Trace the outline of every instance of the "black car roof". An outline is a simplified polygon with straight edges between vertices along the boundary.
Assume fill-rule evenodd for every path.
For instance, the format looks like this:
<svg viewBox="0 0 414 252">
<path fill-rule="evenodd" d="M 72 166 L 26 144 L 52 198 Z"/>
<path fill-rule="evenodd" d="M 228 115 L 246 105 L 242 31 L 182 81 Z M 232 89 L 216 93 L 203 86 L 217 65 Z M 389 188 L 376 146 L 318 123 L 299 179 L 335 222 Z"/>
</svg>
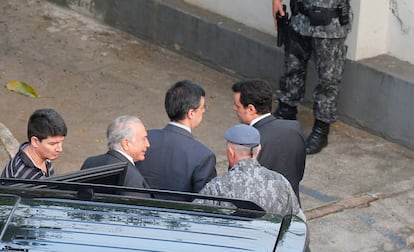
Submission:
<svg viewBox="0 0 414 252">
<path fill-rule="evenodd" d="M 253 202 L 241 200 L 207 196 L 195 194 L 157 190 L 61 181 L 10 179 L 0 179 L 4 185 L 0 186 L 0 222 L 1 226 L 0 249 L 27 251 L 186 251 L 273 251 L 277 244 L 277 238 L 282 225 L 282 217 L 266 213 Z M 154 194 L 181 194 L 210 200 L 232 202 L 236 207 L 224 207 L 200 205 L 189 202 L 181 202 L 103 193 L 106 190 L 118 190 Z M 306 224 L 297 219 L 291 223 L 297 226 L 301 238 L 306 232 Z M 81 194 L 86 190 L 99 191 L 86 196 Z M 296 244 L 299 248 L 301 244 L 297 239 Z"/>
<path fill-rule="evenodd" d="M 10 205 L 3 205 L 2 208 L 7 207 L 15 209 L 2 237 L 2 243 L 12 248 L 30 248 L 30 251 L 46 250 L 59 251 L 104 251 L 242 251 L 248 251 L 261 246 L 274 247 L 279 228 L 279 224 L 257 219 L 230 217 L 216 214 L 204 215 L 200 213 L 187 211 L 173 211 L 153 207 L 133 206 L 127 206 L 123 204 L 113 204 L 67 200 L 57 200 L 46 198 L 31 199 L 21 198 L 15 208 Z M 0 199 L 4 199 L 10 196 L 1 195 Z"/>
</svg>

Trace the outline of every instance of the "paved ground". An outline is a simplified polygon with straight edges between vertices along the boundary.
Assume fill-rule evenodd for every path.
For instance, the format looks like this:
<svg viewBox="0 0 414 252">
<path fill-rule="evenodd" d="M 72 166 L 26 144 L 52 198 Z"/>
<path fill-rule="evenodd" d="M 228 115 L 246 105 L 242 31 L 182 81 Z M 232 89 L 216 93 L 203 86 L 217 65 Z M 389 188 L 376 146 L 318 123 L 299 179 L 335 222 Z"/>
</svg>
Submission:
<svg viewBox="0 0 414 252">
<path fill-rule="evenodd" d="M 27 118 L 37 108 L 52 107 L 59 111 L 66 120 L 69 130 L 64 146 L 64 154 L 54 163 L 59 174 L 77 170 L 86 157 L 106 151 L 105 132 L 108 122 L 118 115 L 127 114 L 139 116 L 148 128 L 164 127 L 168 120 L 163 109 L 164 94 L 167 88 L 178 80 L 191 79 L 203 85 L 207 93 L 208 110 L 200 127 L 195 130 L 194 134 L 217 154 L 219 173 L 223 173 L 226 167 L 223 134 L 226 129 L 238 121 L 232 111 L 231 86 L 238 78 L 215 70 L 192 60 L 134 38 L 68 10 L 62 9 L 42 0 L 2 0 L 0 4 L 0 58 L 0 81 L 3 86 L 10 81 L 17 80 L 27 82 L 39 92 L 41 98 L 29 98 L 0 87 L 0 124 L 0 137 L 5 148 L 0 148 L 0 165 L 4 166 L 9 157 L 7 151 L 14 153 L 17 143 L 25 140 Z M 313 251 L 412 251 L 414 247 L 414 152 L 339 122 L 333 125 L 329 146 L 319 154 L 308 157 L 306 171 L 301 190 L 303 207 L 308 216 L 311 235 L 311 247 Z M 310 110 L 301 106 L 299 118 L 304 124 L 306 132 L 310 130 L 312 118 Z"/>
</svg>

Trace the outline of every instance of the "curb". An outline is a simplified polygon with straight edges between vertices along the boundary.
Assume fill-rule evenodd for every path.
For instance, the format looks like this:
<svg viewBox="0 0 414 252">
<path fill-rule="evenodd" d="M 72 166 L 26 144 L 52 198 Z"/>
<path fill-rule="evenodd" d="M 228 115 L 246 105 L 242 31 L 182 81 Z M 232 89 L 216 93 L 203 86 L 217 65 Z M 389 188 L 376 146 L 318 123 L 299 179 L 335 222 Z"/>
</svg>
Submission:
<svg viewBox="0 0 414 252">
<path fill-rule="evenodd" d="M 11 158 L 17 153 L 19 147 L 19 143 L 18 142 L 14 137 L 10 131 L 4 124 L 0 123 L 0 143 L 5 149 L 10 159 Z"/>
<path fill-rule="evenodd" d="M 361 195 L 329 203 L 310 210 L 306 210 L 305 213 L 307 220 L 308 221 L 325 216 L 331 214 L 343 211 L 343 210 L 348 209 L 359 207 L 364 207 L 369 206 L 370 203 L 381 198 L 377 195 L 373 195 L 363 194 Z"/>
</svg>

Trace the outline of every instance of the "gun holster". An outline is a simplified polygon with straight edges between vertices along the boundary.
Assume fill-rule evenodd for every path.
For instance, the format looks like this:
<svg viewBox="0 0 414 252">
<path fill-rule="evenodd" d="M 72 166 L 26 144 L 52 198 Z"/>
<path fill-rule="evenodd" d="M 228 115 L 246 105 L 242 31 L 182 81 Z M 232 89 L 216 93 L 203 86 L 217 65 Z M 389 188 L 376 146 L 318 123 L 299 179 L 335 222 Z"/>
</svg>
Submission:
<svg viewBox="0 0 414 252">
<path fill-rule="evenodd" d="M 287 39 L 288 33 L 289 19 L 288 14 L 286 11 L 286 5 L 283 5 L 283 9 L 286 15 L 282 16 L 278 13 L 276 14 L 277 26 L 277 46 L 279 47 L 285 44 L 285 43 Z"/>
</svg>

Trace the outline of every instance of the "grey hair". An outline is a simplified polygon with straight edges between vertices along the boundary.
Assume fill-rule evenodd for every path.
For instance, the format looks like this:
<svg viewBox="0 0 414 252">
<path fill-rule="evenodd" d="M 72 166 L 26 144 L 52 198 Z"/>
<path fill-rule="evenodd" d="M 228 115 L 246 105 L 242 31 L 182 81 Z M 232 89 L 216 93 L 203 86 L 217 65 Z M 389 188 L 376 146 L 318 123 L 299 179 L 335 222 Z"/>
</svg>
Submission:
<svg viewBox="0 0 414 252">
<path fill-rule="evenodd" d="M 243 156 L 241 157 L 248 156 L 250 157 L 252 154 L 254 158 L 256 158 L 260 150 L 260 145 L 253 147 L 246 146 L 237 144 L 231 142 L 227 142 L 228 146 L 234 150 L 237 156 Z"/>
<path fill-rule="evenodd" d="M 133 137 L 133 133 L 131 125 L 133 123 L 142 123 L 140 119 L 139 119 L 135 116 L 124 115 L 116 118 L 108 125 L 107 132 L 107 145 L 109 150 L 119 149 L 120 147 L 120 143 L 122 139 L 127 139 L 131 140 Z"/>
</svg>

